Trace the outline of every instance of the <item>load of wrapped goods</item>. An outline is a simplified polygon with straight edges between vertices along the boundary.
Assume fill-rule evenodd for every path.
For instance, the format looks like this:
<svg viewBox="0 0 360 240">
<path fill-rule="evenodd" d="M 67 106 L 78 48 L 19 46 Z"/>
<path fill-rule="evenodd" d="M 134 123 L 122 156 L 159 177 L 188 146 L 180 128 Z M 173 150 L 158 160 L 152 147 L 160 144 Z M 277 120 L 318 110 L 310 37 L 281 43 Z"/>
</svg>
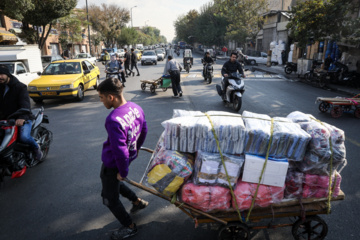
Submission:
<svg viewBox="0 0 360 240">
<path fill-rule="evenodd" d="M 296 161 L 301 161 L 305 155 L 306 147 L 310 140 L 311 136 L 303 130 L 301 129 L 299 125 L 285 118 L 276 117 L 274 118 L 273 133 L 272 132 L 273 138 L 269 152 L 269 156 L 277 158 L 285 158 Z M 244 111 L 242 115 L 246 126 L 245 153 L 265 156 L 267 152 L 269 142 L 271 135 L 271 119 L 268 115 L 252 113 L 253 112 Z"/>
<path fill-rule="evenodd" d="M 197 185 L 191 182 L 189 182 L 184 184 L 180 191 L 180 199 L 181 201 L 190 205 L 197 209 L 201 210 L 205 212 L 208 212 L 216 210 L 226 210 L 230 209 L 231 203 L 231 197 L 230 190 L 226 188 L 217 186 L 205 186 Z"/>
<path fill-rule="evenodd" d="M 200 185 L 216 185 L 220 186 L 229 187 L 228 177 L 232 187 L 234 187 L 237 182 L 241 172 L 241 168 L 243 164 L 244 160 L 244 156 L 237 156 L 233 155 L 223 154 L 223 158 L 224 162 L 227 172 L 228 176 L 226 174 L 224 166 L 222 162 L 220 154 L 216 153 L 209 153 L 198 151 L 196 155 L 194 170 L 193 179 L 192 177 L 194 183 Z"/>
<path fill-rule="evenodd" d="M 284 196 L 286 199 L 300 198 L 302 197 L 303 187 L 303 181 L 304 173 L 296 171 L 296 169 L 289 169 L 289 170 L 286 177 L 285 185 L 286 185 L 285 189 Z"/>
<path fill-rule="evenodd" d="M 161 147 L 154 155 L 150 166 L 148 170 L 146 181 L 149 185 L 153 186 L 156 190 L 165 195 L 170 196 L 174 195 L 183 184 L 191 175 L 193 171 L 194 156 L 190 154 L 186 153 L 182 153 L 175 151 L 167 150 Z"/>
<path fill-rule="evenodd" d="M 333 171 L 346 162 L 345 136 L 342 130 L 326 123 L 321 123 L 314 118 L 313 116 L 296 111 L 289 114 L 287 117 L 301 126 L 301 128 L 311 135 L 311 139 L 309 144 L 303 161 L 296 163 L 297 167 L 301 172 L 318 175 L 329 175 L 331 162 L 332 160 Z"/>
<path fill-rule="evenodd" d="M 277 187 L 259 184 L 259 188 L 258 193 L 255 200 L 254 206 L 263 207 L 267 207 L 273 203 L 277 203 L 281 202 L 284 197 L 284 190 L 285 186 L 281 187 Z M 250 209 L 255 192 L 257 187 L 257 183 L 250 183 L 239 180 L 235 188 L 234 193 L 236 200 L 237 205 L 240 211 Z M 232 201 L 232 207 L 235 208 L 235 203 L 233 198 Z"/>
<path fill-rule="evenodd" d="M 173 118 L 165 121 L 161 124 L 165 127 L 165 136 L 164 140 L 165 148 L 171 150 L 193 153 L 199 151 L 218 153 L 219 151 L 216 140 L 212 131 L 212 126 L 209 120 L 205 114 L 194 116 L 187 116 L 186 113 L 182 112 L 182 117 Z M 207 112 L 211 117 L 212 123 L 219 141 L 221 151 L 224 153 L 233 154 L 243 154 L 245 134 L 245 127 L 241 115 L 222 112 Z"/>
<path fill-rule="evenodd" d="M 329 193 L 329 176 L 323 176 L 317 175 L 305 174 L 303 188 L 303 192 L 302 197 L 305 198 L 324 198 L 328 197 Z M 334 173 L 332 177 L 332 186 L 331 184 L 332 197 L 336 197 L 339 195 L 340 189 L 341 179 L 342 179 L 339 173 L 335 172 Z"/>
</svg>

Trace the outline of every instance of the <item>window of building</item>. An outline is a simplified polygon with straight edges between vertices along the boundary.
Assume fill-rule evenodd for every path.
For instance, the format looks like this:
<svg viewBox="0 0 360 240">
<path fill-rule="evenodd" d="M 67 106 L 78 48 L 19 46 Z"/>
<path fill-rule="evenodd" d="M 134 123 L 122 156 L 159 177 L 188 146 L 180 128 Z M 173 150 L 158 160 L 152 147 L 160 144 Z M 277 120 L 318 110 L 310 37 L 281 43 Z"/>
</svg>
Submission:
<svg viewBox="0 0 360 240">
<path fill-rule="evenodd" d="M 5 26 L 3 22 L 4 17 L 2 16 L 4 15 L 0 14 L 0 27 L 2 28 L 6 27 Z"/>
<path fill-rule="evenodd" d="M 22 23 L 18 22 L 11 21 L 13 29 L 14 28 L 20 29 L 22 27 Z"/>
</svg>

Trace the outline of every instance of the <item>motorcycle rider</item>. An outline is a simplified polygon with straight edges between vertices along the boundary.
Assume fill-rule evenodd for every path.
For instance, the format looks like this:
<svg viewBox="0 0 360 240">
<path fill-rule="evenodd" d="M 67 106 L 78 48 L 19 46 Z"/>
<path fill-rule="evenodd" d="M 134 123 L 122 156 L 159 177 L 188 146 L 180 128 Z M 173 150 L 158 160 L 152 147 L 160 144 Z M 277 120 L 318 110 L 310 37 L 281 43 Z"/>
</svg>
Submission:
<svg viewBox="0 0 360 240">
<path fill-rule="evenodd" d="M 205 76 L 205 70 L 207 66 L 209 63 L 214 64 L 214 61 L 210 55 L 210 53 L 208 52 L 206 52 L 202 62 L 204 66 L 203 67 L 203 76 Z"/>
<path fill-rule="evenodd" d="M 120 74 L 119 78 L 121 75 L 122 82 L 124 87 L 125 87 L 124 82 L 125 84 L 126 80 L 123 67 L 122 66 L 122 62 L 117 60 L 117 56 L 116 55 L 112 55 L 111 58 L 110 62 L 106 64 L 105 71 L 109 68 L 110 69 L 118 68 Z"/>
<path fill-rule="evenodd" d="M 226 62 L 225 63 L 222 68 L 221 73 L 224 78 L 223 94 L 227 93 L 226 92 L 226 90 L 229 84 L 229 78 L 228 80 L 229 75 L 228 74 L 237 72 L 238 70 L 240 74 L 241 74 L 243 78 L 246 78 L 243 69 L 241 65 L 237 60 L 237 53 L 233 52 L 232 52 L 229 60 Z"/>
<path fill-rule="evenodd" d="M 39 146 L 36 142 L 31 135 L 32 121 L 35 119 L 33 115 L 30 110 L 30 100 L 27 89 L 27 86 L 19 81 L 16 77 L 11 74 L 7 66 L 3 65 L 0 65 L 0 119 L 5 120 L 12 114 L 21 109 L 28 109 L 29 113 L 17 117 L 15 124 L 19 127 L 19 138 L 20 142 L 24 143 L 30 146 L 33 152 L 35 160 L 39 160 L 42 158 L 43 154 Z"/>
</svg>

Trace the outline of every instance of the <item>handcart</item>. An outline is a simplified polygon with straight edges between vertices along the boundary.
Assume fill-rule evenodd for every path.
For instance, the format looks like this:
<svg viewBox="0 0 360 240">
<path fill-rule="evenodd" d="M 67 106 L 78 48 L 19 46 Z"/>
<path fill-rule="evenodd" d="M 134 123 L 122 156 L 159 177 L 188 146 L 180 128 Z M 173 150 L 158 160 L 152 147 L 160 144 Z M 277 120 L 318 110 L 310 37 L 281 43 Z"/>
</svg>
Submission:
<svg viewBox="0 0 360 240">
<path fill-rule="evenodd" d="M 356 118 L 360 118 L 360 93 L 352 98 L 339 97 L 331 98 L 318 97 L 316 101 L 316 102 L 320 102 L 319 106 L 319 110 L 322 112 L 326 112 L 330 109 L 330 113 L 333 118 L 338 118 L 342 116 L 343 112 L 353 112 Z"/>
<path fill-rule="evenodd" d="M 270 229 L 275 228 L 291 226 L 294 239 L 315 239 L 320 240 L 325 238 L 328 231 L 328 227 L 325 221 L 317 215 L 321 214 L 329 214 L 329 198 L 323 198 L 294 199 L 280 202 L 264 208 L 257 207 L 253 208 L 248 220 L 245 224 L 245 217 L 249 211 L 241 211 L 242 220 L 240 219 L 237 210 L 232 210 L 224 211 L 204 212 L 193 207 L 185 203 L 180 202 L 144 185 L 143 182 L 145 174 L 139 183 L 126 178 L 126 181 L 130 184 L 157 196 L 169 201 L 194 220 L 195 227 L 202 223 L 218 223 L 222 224 L 219 231 L 218 236 L 218 240 L 237 239 L 250 239 L 250 230 Z M 284 218 L 286 217 L 293 217 L 297 220 L 291 223 L 273 225 L 271 222 L 276 218 Z M 341 190 L 339 195 L 330 199 L 332 201 L 339 201 L 345 199 L 345 195 Z M 260 225 L 260 227 L 257 223 L 264 219 L 270 219 L 270 224 Z M 143 147 L 140 149 L 152 153 L 153 150 Z"/>
<path fill-rule="evenodd" d="M 141 87 L 142 91 L 145 91 L 148 86 L 149 88 L 151 93 L 155 93 L 155 91 L 157 88 L 161 88 L 164 92 L 169 88 L 171 84 L 171 80 L 169 75 L 163 75 L 163 76 L 155 80 L 140 80 L 141 84 Z"/>
</svg>

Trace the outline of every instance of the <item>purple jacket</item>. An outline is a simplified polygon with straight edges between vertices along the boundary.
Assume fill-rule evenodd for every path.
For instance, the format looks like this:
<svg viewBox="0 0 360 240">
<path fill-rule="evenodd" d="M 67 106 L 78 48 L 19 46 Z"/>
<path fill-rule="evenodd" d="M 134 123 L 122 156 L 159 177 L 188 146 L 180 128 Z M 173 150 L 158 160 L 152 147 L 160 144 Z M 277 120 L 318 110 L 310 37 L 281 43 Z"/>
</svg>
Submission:
<svg viewBox="0 0 360 240">
<path fill-rule="evenodd" d="M 127 103 L 113 110 L 106 119 L 105 125 L 108 135 L 108 139 L 103 143 L 102 160 L 106 168 L 118 168 L 121 177 L 125 177 L 128 175 L 129 165 L 137 156 L 137 150 L 141 147 L 145 140 L 147 132 L 147 126 L 144 113 L 141 107 L 136 104 L 128 101 Z"/>
</svg>

